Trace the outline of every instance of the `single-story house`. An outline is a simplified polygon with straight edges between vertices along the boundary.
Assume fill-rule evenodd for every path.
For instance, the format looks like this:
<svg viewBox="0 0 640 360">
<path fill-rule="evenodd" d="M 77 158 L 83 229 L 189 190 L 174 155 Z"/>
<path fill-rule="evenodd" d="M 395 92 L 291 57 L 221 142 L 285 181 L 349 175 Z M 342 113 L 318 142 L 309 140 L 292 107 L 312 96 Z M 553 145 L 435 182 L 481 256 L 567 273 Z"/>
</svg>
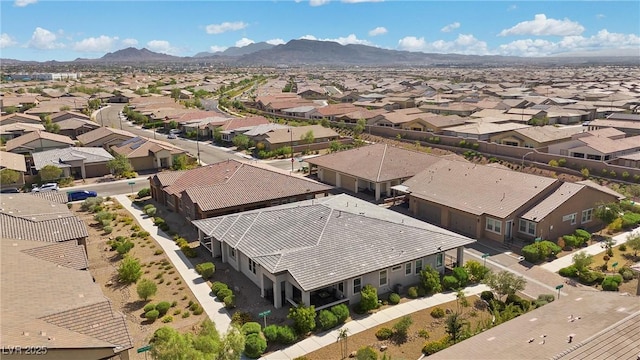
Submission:
<svg viewBox="0 0 640 360">
<path fill-rule="evenodd" d="M 166 206 L 171 210 L 182 214 L 188 219 L 200 219 L 285 203 L 294 202 L 326 195 L 332 187 L 304 178 L 283 173 L 255 164 L 244 163 L 236 160 L 228 160 L 217 163 L 185 171 L 163 172 L 156 174 L 150 178 L 151 195 L 158 202 Z"/>
<path fill-rule="evenodd" d="M 15 171 L 19 173 L 19 177 L 16 183 L 0 183 L 0 187 L 19 187 L 25 184 L 24 177 L 27 170 L 26 165 L 25 156 L 21 154 L 16 154 L 8 152 L 0 152 L 0 171 L 5 169 L 9 169 Z"/>
<path fill-rule="evenodd" d="M 238 118 L 234 118 L 224 119 L 223 121 L 213 122 L 208 125 L 207 126 L 212 134 L 218 129 L 220 132 L 222 141 L 227 142 L 232 142 L 234 137 L 239 134 L 242 134 L 256 127 L 257 126 L 270 124 L 270 121 L 266 118 L 262 116 L 250 116 L 252 117 Z"/>
<path fill-rule="evenodd" d="M 50 150 L 34 153 L 33 158 L 34 168 L 38 171 L 48 165 L 53 165 L 62 169 L 64 177 L 72 176 L 77 179 L 81 179 L 104 176 L 111 173 L 106 163 L 114 158 L 112 155 L 103 148 L 95 147 L 69 147 L 69 148 Z"/>
<path fill-rule="evenodd" d="M 640 135 L 625 137 L 625 133 L 614 128 L 603 128 L 603 129 L 581 132 L 572 136 L 571 139 L 560 143 L 550 145 L 548 148 L 548 153 L 558 155 L 602 161 L 607 161 L 612 160 L 620 156 L 634 153 L 640 150 Z"/>
<path fill-rule="evenodd" d="M 84 134 L 78 135 L 77 139 L 83 146 L 92 147 L 102 147 L 109 150 L 111 146 L 120 144 L 128 140 L 136 137 L 136 135 L 128 131 L 105 127 L 100 127 Z"/>
<path fill-rule="evenodd" d="M 536 237 L 546 237 L 551 240 L 571 232 L 580 227 L 592 227 L 597 224 L 593 216 L 593 210 L 600 201 L 618 201 L 617 197 L 612 193 L 588 184 L 578 185 L 565 183 L 559 180 L 515 171 L 497 166 L 472 164 L 460 161 L 442 160 L 395 188 L 408 194 L 410 211 L 417 217 L 451 230 L 475 238 L 483 238 L 500 242 L 509 242 L 515 237 L 523 239 L 532 239 Z M 545 225 L 534 225 L 543 220 Z"/>
<path fill-rule="evenodd" d="M 320 181 L 355 193 L 362 192 L 371 194 L 377 201 L 384 197 L 391 196 L 391 188 L 412 177 L 432 164 L 440 160 L 437 156 L 392 146 L 382 143 L 365 146 L 311 158 L 306 160 L 314 174 L 313 168 L 317 168 L 317 175 Z"/>
<path fill-rule="evenodd" d="M 39 116 L 32 115 L 21 113 L 14 113 L 0 117 L 0 125 L 4 126 L 5 125 L 16 123 L 37 124 L 41 124 L 42 122 Z"/>
<path fill-rule="evenodd" d="M 67 118 L 69 119 L 60 120 L 56 123 L 60 128 L 58 133 L 69 137 L 72 139 L 76 139 L 80 135 L 94 130 L 101 127 L 101 126 L 93 121 L 77 118 Z"/>
<path fill-rule="evenodd" d="M 291 127 L 284 129 L 275 129 L 261 136 L 253 137 L 256 143 L 260 142 L 264 144 L 266 150 L 271 151 L 279 148 L 292 146 L 296 150 L 298 146 L 312 146 L 316 149 L 329 147 L 331 141 L 340 139 L 340 135 L 331 128 L 326 128 L 320 125 L 307 125 L 309 126 Z M 313 134 L 313 141 L 309 144 L 304 139 L 305 135 L 310 132 Z M 318 144 L 324 144 L 324 146 L 318 147 Z"/>
<path fill-rule="evenodd" d="M 91 117 L 84 114 L 80 112 L 68 111 L 62 111 L 50 115 L 50 120 L 54 123 L 65 120 L 74 118 L 77 119 L 91 120 Z"/>
<path fill-rule="evenodd" d="M 471 123 L 446 128 L 442 130 L 443 135 L 452 136 L 467 139 L 474 139 L 484 141 L 488 141 L 492 136 L 517 129 L 521 129 L 529 127 L 529 125 L 511 122 L 503 123 L 489 122 L 481 121 L 483 122 Z"/>
<path fill-rule="evenodd" d="M 45 127 L 41 124 L 27 123 L 12 123 L 4 125 L 0 125 L 0 136 L 4 141 L 19 137 L 27 133 L 38 131 L 45 131 Z"/>
<path fill-rule="evenodd" d="M 126 156 L 129 160 L 134 170 L 138 172 L 140 171 L 162 169 L 171 168 L 173 164 L 173 158 L 179 155 L 186 154 L 186 151 L 170 143 L 158 140 L 142 137 L 137 137 L 127 140 L 120 144 L 111 146 L 112 153 Z"/>
<path fill-rule="evenodd" d="M 21 154 L 30 154 L 36 152 L 54 149 L 60 149 L 70 147 L 75 145 L 75 142 L 67 136 L 52 133 L 44 131 L 34 131 L 10 140 L 6 144 L 6 151 Z"/>
<path fill-rule="evenodd" d="M 270 299 L 276 308 L 298 304 L 313 305 L 319 310 L 343 303 L 360 301 L 360 290 L 367 284 L 377 287 L 378 293 L 402 292 L 402 288 L 418 283 L 420 270 L 428 265 L 443 273 L 445 268 L 444 252 L 457 249 L 457 263 L 463 264 L 463 247 L 476 241 L 468 238 L 345 194 L 195 221 L 191 222 L 198 230 L 200 243 L 215 257 L 230 265 L 257 285 L 255 295 Z"/>
<path fill-rule="evenodd" d="M 490 137 L 490 142 L 495 143 L 519 147 L 536 148 L 546 147 L 551 145 L 569 140 L 575 134 L 586 130 L 581 127 L 558 127 L 551 125 L 545 126 L 538 126 L 522 128 L 500 133 Z"/>
</svg>

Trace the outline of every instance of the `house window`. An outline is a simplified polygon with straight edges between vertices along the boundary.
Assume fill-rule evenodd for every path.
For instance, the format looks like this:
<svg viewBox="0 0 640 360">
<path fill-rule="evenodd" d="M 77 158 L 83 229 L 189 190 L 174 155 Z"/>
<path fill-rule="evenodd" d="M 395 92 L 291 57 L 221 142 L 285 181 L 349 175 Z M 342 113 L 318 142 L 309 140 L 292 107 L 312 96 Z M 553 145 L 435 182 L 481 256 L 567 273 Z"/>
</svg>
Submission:
<svg viewBox="0 0 640 360">
<path fill-rule="evenodd" d="M 415 274 L 419 274 L 422 269 L 423 265 L 423 263 L 422 259 L 420 259 L 415 261 Z"/>
<path fill-rule="evenodd" d="M 387 270 L 383 270 L 379 272 L 379 286 L 386 286 L 388 282 Z"/>
<path fill-rule="evenodd" d="M 436 259 L 436 267 L 438 267 L 438 268 L 443 266 L 443 253 L 438 253 Z"/>
<path fill-rule="evenodd" d="M 536 231 L 536 225 L 538 225 L 534 222 L 523 219 L 520 219 L 519 224 L 519 232 L 530 235 L 535 235 Z"/>
<path fill-rule="evenodd" d="M 574 214 L 571 214 L 563 216 L 562 220 L 563 222 L 568 221 L 570 221 L 571 226 L 572 225 L 576 224 L 576 213 L 572 213 Z"/>
<path fill-rule="evenodd" d="M 235 249 L 236 248 L 230 247 L 230 257 L 234 259 L 235 259 L 236 253 Z"/>
<path fill-rule="evenodd" d="M 397 265 L 397 266 L 392 267 L 392 271 L 394 272 L 399 270 L 403 267 L 401 265 Z"/>
<path fill-rule="evenodd" d="M 405 264 L 405 276 L 412 275 L 412 263 L 410 262 Z"/>
<path fill-rule="evenodd" d="M 249 270 L 254 274 L 256 274 L 256 266 L 257 264 L 251 259 L 248 260 L 249 264 Z"/>
<path fill-rule="evenodd" d="M 354 294 L 359 293 L 362 289 L 362 278 L 356 278 L 354 279 L 353 280 L 353 292 Z"/>
<path fill-rule="evenodd" d="M 591 208 L 582 211 L 581 219 L 581 223 L 587 223 L 593 220 L 593 208 Z"/>
<path fill-rule="evenodd" d="M 486 220 L 486 230 L 499 234 L 501 234 L 501 231 L 502 221 L 487 217 Z"/>
</svg>

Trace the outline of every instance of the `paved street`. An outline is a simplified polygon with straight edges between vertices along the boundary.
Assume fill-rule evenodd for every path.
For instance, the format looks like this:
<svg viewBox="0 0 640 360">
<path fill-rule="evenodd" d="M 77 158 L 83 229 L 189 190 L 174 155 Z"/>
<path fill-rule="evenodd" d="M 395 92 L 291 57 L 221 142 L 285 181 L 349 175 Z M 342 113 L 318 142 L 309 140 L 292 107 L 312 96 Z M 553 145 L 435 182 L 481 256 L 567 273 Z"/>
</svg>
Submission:
<svg viewBox="0 0 640 360">
<path fill-rule="evenodd" d="M 96 191 L 98 195 L 103 197 L 124 194 L 136 193 L 140 190 L 149 186 L 148 176 L 143 176 L 134 179 L 112 180 L 79 185 L 73 186 L 74 187 L 63 188 L 59 191 L 80 190 L 89 190 Z"/>
</svg>

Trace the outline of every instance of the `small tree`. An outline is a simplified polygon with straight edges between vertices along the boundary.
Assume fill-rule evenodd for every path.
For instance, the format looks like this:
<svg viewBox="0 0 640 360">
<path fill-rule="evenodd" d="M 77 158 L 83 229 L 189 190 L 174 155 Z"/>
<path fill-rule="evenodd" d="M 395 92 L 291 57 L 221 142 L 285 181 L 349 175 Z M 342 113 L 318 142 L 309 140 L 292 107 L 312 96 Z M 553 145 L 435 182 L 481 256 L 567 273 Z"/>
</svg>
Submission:
<svg viewBox="0 0 640 360">
<path fill-rule="evenodd" d="M 13 184 L 17 183 L 20 177 L 20 173 L 14 170 L 5 168 L 6 169 L 0 170 L 0 184 Z"/>
<path fill-rule="evenodd" d="M 308 307 L 303 304 L 301 304 L 295 307 L 291 307 L 289 310 L 288 318 L 294 321 L 294 327 L 300 336 L 304 336 L 309 332 L 315 329 L 316 325 L 315 316 L 316 318 L 315 306 L 310 306 Z"/>
<path fill-rule="evenodd" d="M 615 246 L 616 242 L 612 237 L 606 237 L 601 244 L 601 247 L 606 250 L 607 255 L 610 257 L 614 256 L 613 255 L 613 247 Z"/>
<path fill-rule="evenodd" d="M 142 273 L 141 266 L 139 260 L 130 256 L 125 256 L 117 270 L 118 274 L 118 277 L 120 281 L 127 284 L 134 283 L 141 277 Z"/>
<path fill-rule="evenodd" d="M 606 204 L 600 202 L 594 212 L 594 216 L 598 219 L 602 221 L 606 225 L 611 223 L 620 216 L 621 209 L 618 203 L 611 202 Z"/>
<path fill-rule="evenodd" d="M 424 289 L 426 293 L 430 295 L 442 291 L 442 286 L 440 280 L 440 273 L 429 265 L 427 265 L 420 273 L 421 284 Z"/>
<path fill-rule="evenodd" d="M 460 339 L 463 329 L 463 328 L 466 323 L 462 317 L 458 312 L 453 312 L 446 317 L 445 324 L 445 329 L 446 333 L 450 336 L 454 344 Z"/>
<path fill-rule="evenodd" d="M 357 121 L 357 125 L 356 125 L 353 130 L 354 134 L 356 137 L 363 133 L 366 128 L 366 120 L 364 119 L 360 119 Z"/>
<path fill-rule="evenodd" d="M 627 235 L 626 240 L 626 244 L 630 249 L 634 250 L 634 256 L 637 256 L 638 252 L 639 250 L 640 252 L 640 234 L 637 234 L 631 233 Z"/>
<path fill-rule="evenodd" d="M 117 177 L 122 177 L 125 173 L 132 172 L 133 168 L 128 158 L 121 154 L 116 154 L 113 159 L 108 161 L 106 165 L 109 170 Z"/>
<path fill-rule="evenodd" d="M 377 360 L 378 358 L 376 350 L 369 346 L 366 346 L 359 349 L 356 354 L 356 359 L 359 360 Z"/>
<path fill-rule="evenodd" d="M 474 260 L 470 260 L 465 263 L 464 267 L 467 271 L 469 275 L 469 280 L 474 283 L 482 281 L 486 275 L 490 272 L 490 269 L 484 266 L 479 262 Z"/>
<path fill-rule="evenodd" d="M 39 170 L 40 179 L 43 181 L 51 181 L 56 180 L 60 178 L 62 174 L 62 169 L 56 166 L 52 165 L 46 165 Z"/>
<path fill-rule="evenodd" d="M 345 359 L 349 354 L 348 349 L 348 329 L 344 328 L 346 329 L 341 329 L 339 330 L 338 339 L 339 344 L 340 342 L 341 359 Z"/>
<path fill-rule="evenodd" d="M 484 281 L 498 296 L 500 299 L 506 295 L 514 294 L 518 291 L 523 291 L 526 285 L 526 280 L 522 277 L 505 270 L 497 273 L 492 273 L 487 276 Z"/>
<path fill-rule="evenodd" d="M 360 305 L 362 310 L 366 312 L 378 308 L 378 300 L 377 289 L 369 284 L 367 284 L 362 288 L 361 293 L 361 300 Z"/>
<path fill-rule="evenodd" d="M 404 316 L 401 320 L 393 325 L 394 334 L 397 338 L 398 343 L 402 343 L 406 342 L 407 338 L 408 331 L 413 322 L 412 318 L 409 316 Z"/>
<path fill-rule="evenodd" d="M 578 273 L 583 273 L 588 272 L 588 267 L 592 262 L 593 264 L 593 259 L 592 255 L 588 255 L 584 250 L 573 255 L 572 259 L 573 261 L 574 267 L 577 269 Z"/>
<path fill-rule="evenodd" d="M 182 154 L 175 156 L 173 159 L 172 169 L 175 170 L 185 170 L 189 168 L 189 160 L 186 154 Z"/>
<path fill-rule="evenodd" d="M 155 282 L 151 280 L 147 279 L 142 279 L 137 285 L 136 289 L 139 296 L 142 300 L 146 301 L 150 297 L 156 294 L 157 290 L 157 286 Z"/>
</svg>

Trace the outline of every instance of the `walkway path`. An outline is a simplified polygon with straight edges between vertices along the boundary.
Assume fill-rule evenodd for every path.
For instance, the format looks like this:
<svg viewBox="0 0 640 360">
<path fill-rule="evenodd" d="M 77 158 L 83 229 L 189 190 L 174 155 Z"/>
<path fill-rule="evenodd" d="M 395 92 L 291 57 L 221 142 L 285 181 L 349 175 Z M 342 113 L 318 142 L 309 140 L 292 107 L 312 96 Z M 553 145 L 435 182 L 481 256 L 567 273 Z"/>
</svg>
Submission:
<svg viewBox="0 0 640 360">
<path fill-rule="evenodd" d="M 389 307 L 364 318 L 347 322 L 341 327 L 320 335 L 313 335 L 285 349 L 271 353 L 261 358 L 267 360 L 281 360 L 292 359 L 309 353 L 336 342 L 340 330 L 347 329 L 350 336 L 385 323 L 422 310 L 445 303 L 456 300 L 456 293 L 450 292 L 448 293 L 439 293 L 432 296 L 408 301 L 394 306 Z M 468 287 L 463 290 L 467 296 L 475 295 L 490 289 L 485 285 L 480 284 Z"/>
<path fill-rule="evenodd" d="M 143 214 L 142 209 L 136 207 L 126 195 L 117 195 L 113 197 L 128 211 L 132 214 L 136 220 L 144 230 L 149 232 L 162 248 L 169 259 L 175 268 L 181 275 L 184 281 L 189 287 L 211 320 L 215 323 L 216 327 L 221 334 L 226 333 L 230 325 L 230 316 L 224 307 L 223 303 L 215 301 L 211 293 L 211 289 L 207 283 L 195 270 L 189 259 L 178 248 L 173 240 L 170 236 L 153 225 L 153 219 Z"/>
</svg>

